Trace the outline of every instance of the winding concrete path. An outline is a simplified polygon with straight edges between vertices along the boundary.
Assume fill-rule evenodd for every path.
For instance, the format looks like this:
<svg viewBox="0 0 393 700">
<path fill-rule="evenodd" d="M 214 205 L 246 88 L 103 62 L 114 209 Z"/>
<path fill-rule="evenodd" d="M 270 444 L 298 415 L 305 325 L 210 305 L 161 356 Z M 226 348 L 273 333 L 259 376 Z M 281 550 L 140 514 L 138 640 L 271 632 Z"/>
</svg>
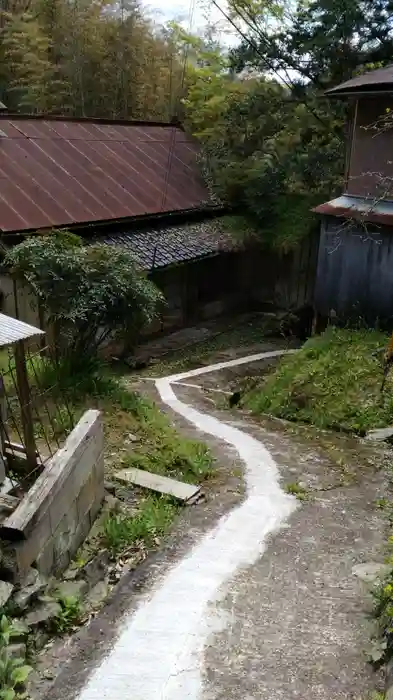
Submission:
<svg viewBox="0 0 393 700">
<path fill-rule="evenodd" d="M 173 390 L 173 385 L 178 381 L 233 366 L 280 355 L 284 351 L 273 351 L 213 365 L 156 380 L 156 385 L 162 400 L 170 407 L 200 430 L 224 441 L 235 448 L 244 462 L 247 493 L 245 501 L 220 520 L 217 526 L 200 540 L 145 597 L 138 609 L 125 618 L 117 642 L 99 667 L 94 670 L 87 684 L 79 696 L 79 700 L 196 700 L 205 698 L 203 660 L 205 647 L 211 635 L 226 626 L 227 620 L 218 615 L 215 604 L 225 595 L 227 586 L 236 573 L 256 562 L 263 552 L 267 536 L 277 530 L 296 507 L 296 500 L 280 489 L 277 465 L 269 452 L 259 440 L 227 424 L 180 401 Z"/>
</svg>

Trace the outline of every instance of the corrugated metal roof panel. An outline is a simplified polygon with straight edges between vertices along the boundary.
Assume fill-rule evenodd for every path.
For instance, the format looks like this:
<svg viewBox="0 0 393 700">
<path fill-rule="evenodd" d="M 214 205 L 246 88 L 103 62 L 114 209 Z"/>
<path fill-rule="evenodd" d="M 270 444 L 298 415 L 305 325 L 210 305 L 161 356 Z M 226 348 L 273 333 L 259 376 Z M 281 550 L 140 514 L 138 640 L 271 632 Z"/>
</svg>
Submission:
<svg viewBox="0 0 393 700">
<path fill-rule="evenodd" d="M 198 146 L 195 141 L 177 126 L 150 124 L 113 123 L 37 118 L 28 119 L 6 115 L 0 117 L 0 230 L 6 232 L 62 226 L 201 208 L 209 202 L 209 193 L 202 179 L 197 163 Z"/>
<path fill-rule="evenodd" d="M 190 261 L 213 255 L 225 250 L 229 250 L 235 247 L 230 235 L 226 231 L 219 220 L 209 220 L 199 223 L 184 225 L 178 225 L 161 229 L 157 229 L 129 232 L 120 232 L 93 239 L 90 243 L 99 243 L 123 248 L 131 252 L 138 264 L 145 270 L 151 270 L 154 262 L 154 268 L 158 268 Z"/>
<path fill-rule="evenodd" d="M 10 345 L 18 341 L 26 339 L 34 336 L 43 334 L 43 331 L 17 319 L 0 313 L 0 347 Z"/>
<path fill-rule="evenodd" d="M 366 198 L 358 197 L 354 197 L 347 195 L 343 195 L 335 199 L 320 205 L 312 210 L 316 213 L 346 218 L 352 218 L 373 223 L 389 224 L 393 224 L 393 201 L 378 201 Z"/>
<path fill-rule="evenodd" d="M 355 94 L 366 90 L 391 91 L 393 90 L 393 64 L 391 64 L 382 68 L 371 71 L 344 82 L 337 86 L 326 91 L 325 95 L 332 96 L 347 93 Z"/>
</svg>

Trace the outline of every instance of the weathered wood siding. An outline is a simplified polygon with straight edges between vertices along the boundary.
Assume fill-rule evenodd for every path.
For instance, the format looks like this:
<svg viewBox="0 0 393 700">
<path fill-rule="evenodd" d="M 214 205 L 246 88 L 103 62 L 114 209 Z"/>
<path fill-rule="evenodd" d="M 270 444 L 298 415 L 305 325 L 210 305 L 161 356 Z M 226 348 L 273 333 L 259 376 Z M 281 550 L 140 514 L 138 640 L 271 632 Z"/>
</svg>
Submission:
<svg viewBox="0 0 393 700">
<path fill-rule="evenodd" d="M 342 221 L 331 217 L 326 217 L 322 222 L 315 292 L 315 308 L 320 315 L 327 316 L 332 309 L 337 313 L 340 320 L 349 321 L 361 318 L 372 324 L 378 319 L 383 322 L 393 321 L 393 230 L 383 227 L 365 230 L 355 225 L 349 226 Z"/>
<path fill-rule="evenodd" d="M 313 302 L 316 269 L 318 254 L 319 234 L 306 238 L 295 250 L 285 253 L 259 247 L 249 250 L 223 254 L 188 264 L 156 271 L 152 276 L 153 280 L 163 292 L 168 302 L 161 321 L 157 323 L 148 332 L 166 331 L 225 313 L 261 308 L 267 302 L 284 308 L 297 307 Z"/>
<path fill-rule="evenodd" d="M 10 553 L 10 566 L 16 579 L 21 578 L 30 566 L 34 565 L 44 574 L 54 571 L 62 571 L 70 562 L 72 557 L 90 530 L 104 497 L 104 488 L 103 427 L 100 412 L 90 409 L 82 417 L 67 439 L 63 448 L 59 450 L 49 462 L 42 473 L 14 511 L 0 526 L 0 538 Z"/>
<path fill-rule="evenodd" d="M 387 109 L 392 110 L 393 106 L 393 100 L 391 96 L 385 96 L 362 97 L 358 100 L 352 137 L 350 144 L 349 164 L 346 191 L 349 194 L 375 198 L 381 196 L 385 199 L 393 199 L 393 192 L 386 179 L 393 177 L 393 162 L 391 157 L 392 143 L 392 132 L 390 128 L 383 128 L 382 120 L 386 117 Z"/>
</svg>

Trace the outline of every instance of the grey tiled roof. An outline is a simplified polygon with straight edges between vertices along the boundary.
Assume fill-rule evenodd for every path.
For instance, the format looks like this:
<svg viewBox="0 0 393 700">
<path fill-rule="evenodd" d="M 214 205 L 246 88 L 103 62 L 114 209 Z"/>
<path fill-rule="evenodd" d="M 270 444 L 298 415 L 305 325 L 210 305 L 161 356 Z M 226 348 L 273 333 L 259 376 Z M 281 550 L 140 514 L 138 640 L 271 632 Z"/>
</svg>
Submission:
<svg viewBox="0 0 393 700">
<path fill-rule="evenodd" d="M 209 220 L 191 224 L 173 226 L 165 228 L 115 233 L 95 238 L 92 242 L 125 248 L 133 254 L 137 263 L 144 269 L 148 270 L 152 269 L 154 260 L 154 268 L 158 268 L 190 261 L 219 253 L 220 251 L 232 249 L 233 243 L 229 234 L 225 231 L 220 219 Z"/>
</svg>

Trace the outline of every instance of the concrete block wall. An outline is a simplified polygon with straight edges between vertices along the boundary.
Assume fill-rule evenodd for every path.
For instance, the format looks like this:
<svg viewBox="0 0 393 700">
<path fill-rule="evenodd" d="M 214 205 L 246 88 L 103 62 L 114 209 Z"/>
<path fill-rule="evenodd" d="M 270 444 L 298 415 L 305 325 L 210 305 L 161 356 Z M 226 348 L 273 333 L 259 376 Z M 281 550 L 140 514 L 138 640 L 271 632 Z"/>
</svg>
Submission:
<svg viewBox="0 0 393 700">
<path fill-rule="evenodd" d="M 66 568 L 88 533 L 100 508 L 104 495 L 104 441 L 101 414 L 94 410 L 89 410 L 82 417 L 61 448 L 48 463 L 42 473 L 14 511 L 0 526 L 0 538 L 2 542 L 2 549 L 7 552 L 7 568 L 12 570 L 12 579 L 17 580 L 22 579 L 29 567 L 33 565 L 42 573 L 60 572 Z"/>
</svg>

